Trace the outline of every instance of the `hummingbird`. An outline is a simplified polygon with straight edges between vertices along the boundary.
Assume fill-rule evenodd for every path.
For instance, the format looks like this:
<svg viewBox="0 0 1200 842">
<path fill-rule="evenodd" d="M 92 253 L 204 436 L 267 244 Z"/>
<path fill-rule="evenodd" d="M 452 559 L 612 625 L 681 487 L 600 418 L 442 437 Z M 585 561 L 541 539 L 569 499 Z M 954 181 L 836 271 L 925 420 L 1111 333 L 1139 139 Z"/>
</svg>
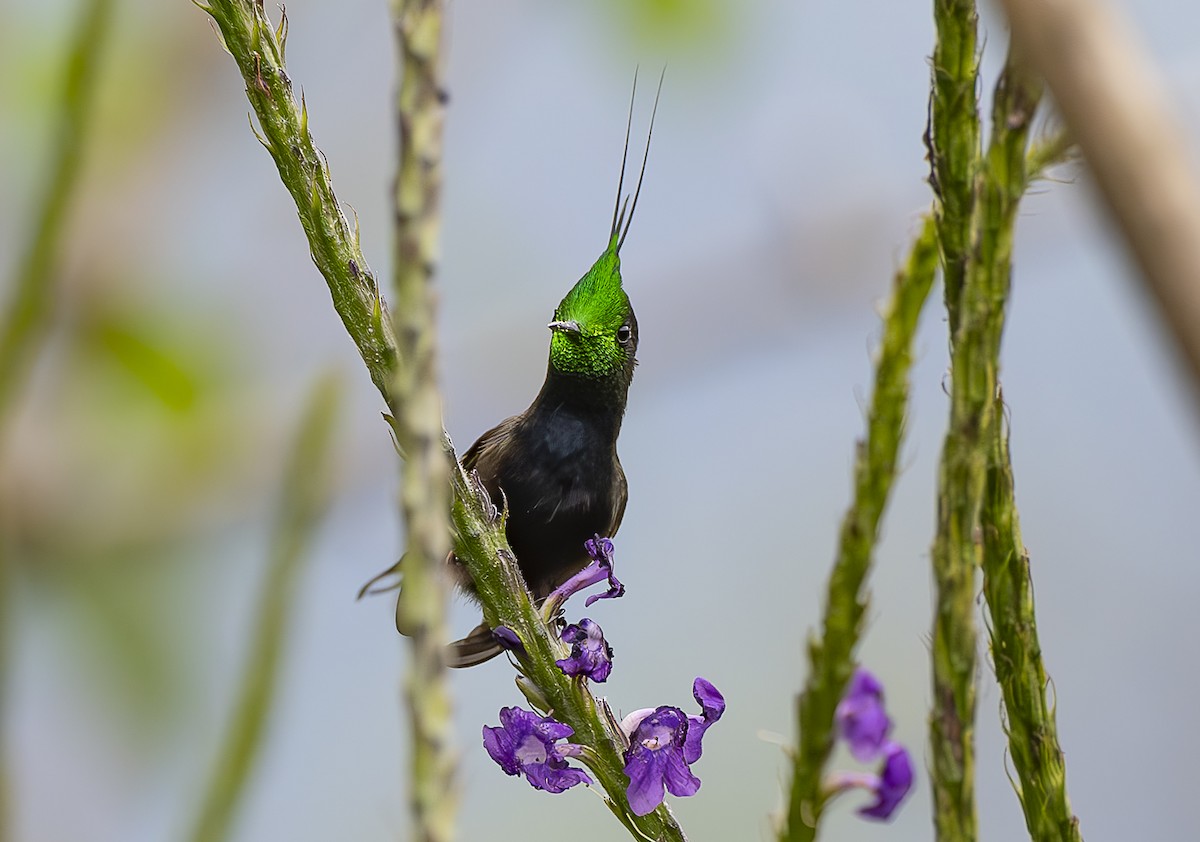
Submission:
<svg viewBox="0 0 1200 842">
<path fill-rule="evenodd" d="M 623 193 L 636 82 L 635 75 L 616 201 L 607 244 L 602 254 L 559 303 L 548 326 L 551 332 L 547 371 L 541 389 L 526 410 L 503 421 L 481 435 L 462 456 L 462 467 L 477 474 L 491 497 L 507 506 L 506 535 L 534 601 L 541 602 L 557 587 L 589 563 L 584 541 L 596 535 L 612 537 L 621 525 L 628 497 L 627 482 L 616 449 L 636 360 L 639 324 L 622 282 L 620 252 L 631 225 L 643 181 L 658 102 L 656 94 L 640 174 L 631 200 Z M 446 646 L 445 661 L 449 667 L 462 668 L 481 664 L 503 651 L 487 622 L 482 622 L 470 634 Z M 456 585 L 472 597 L 476 590 L 469 573 L 451 552 L 447 562 Z"/>
</svg>

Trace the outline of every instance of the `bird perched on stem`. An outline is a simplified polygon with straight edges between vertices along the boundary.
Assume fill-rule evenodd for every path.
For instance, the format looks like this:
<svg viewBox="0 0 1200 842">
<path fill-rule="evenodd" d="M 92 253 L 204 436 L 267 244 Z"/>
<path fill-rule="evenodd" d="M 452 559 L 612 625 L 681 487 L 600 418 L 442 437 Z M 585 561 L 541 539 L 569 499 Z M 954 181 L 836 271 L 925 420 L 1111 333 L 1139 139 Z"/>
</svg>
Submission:
<svg viewBox="0 0 1200 842">
<path fill-rule="evenodd" d="M 619 253 L 631 226 L 644 174 L 658 101 L 656 94 L 641 171 L 631 202 L 623 190 L 633 106 L 632 98 L 615 208 L 607 248 L 560 302 L 548 327 L 551 331 L 548 368 L 543 386 L 528 408 L 485 432 L 461 457 L 464 469 L 477 472 L 491 498 L 507 506 L 506 535 L 530 591 L 538 602 L 590 561 L 584 542 L 595 535 L 613 536 L 621 524 L 627 501 L 627 481 L 615 450 L 637 357 L 638 323 L 622 282 Z M 502 650 L 485 621 L 464 638 L 447 646 L 446 661 L 450 667 L 469 667 L 490 659 Z M 451 555 L 448 561 L 459 588 L 473 595 L 475 586 L 466 568 Z"/>
</svg>

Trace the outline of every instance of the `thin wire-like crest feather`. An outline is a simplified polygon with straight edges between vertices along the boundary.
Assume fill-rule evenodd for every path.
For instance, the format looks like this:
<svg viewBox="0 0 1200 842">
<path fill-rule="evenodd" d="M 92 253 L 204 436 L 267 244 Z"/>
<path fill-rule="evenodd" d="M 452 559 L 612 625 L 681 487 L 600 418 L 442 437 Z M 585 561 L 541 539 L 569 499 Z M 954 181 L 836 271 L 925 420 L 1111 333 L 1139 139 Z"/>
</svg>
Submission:
<svg viewBox="0 0 1200 842">
<path fill-rule="evenodd" d="M 617 235 L 620 230 L 624 217 L 622 202 L 623 181 L 626 169 L 627 156 L 631 129 L 637 82 L 638 69 L 636 66 L 627 121 L 627 128 L 614 211 L 613 222 L 610 231 L 610 238 Z"/>
<path fill-rule="evenodd" d="M 631 226 L 642 184 L 644 177 L 656 114 L 665 77 L 666 68 L 664 64 L 658 85 L 647 136 L 643 159 L 638 181 L 629 210 L 628 217 L 625 221 L 625 226 L 620 235 L 617 245 L 618 254 Z M 627 127 L 626 146 L 627 151 L 629 132 Z M 622 178 L 624 169 L 624 161 L 623 159 L 622 172 Z M 632 104 L 630 117 L 632 117 Z"/>
</svg>

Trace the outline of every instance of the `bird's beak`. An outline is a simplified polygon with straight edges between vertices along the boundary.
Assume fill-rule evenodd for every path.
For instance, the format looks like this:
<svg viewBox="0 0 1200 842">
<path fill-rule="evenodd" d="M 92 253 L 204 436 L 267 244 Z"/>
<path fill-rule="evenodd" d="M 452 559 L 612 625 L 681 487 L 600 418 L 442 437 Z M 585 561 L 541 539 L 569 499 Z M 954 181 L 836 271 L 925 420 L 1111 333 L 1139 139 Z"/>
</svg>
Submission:
<svg viewBox="0 0 1200 842">
<path fill-rule="evenodd" d="M 581 335 L 582 331 L 581 327 L 577 321 L 571 320 L 566 321 L 553 321 L 548 324 L 548 328 L 553 331 L 571 333 L 577 335 Z"/>
</svg>

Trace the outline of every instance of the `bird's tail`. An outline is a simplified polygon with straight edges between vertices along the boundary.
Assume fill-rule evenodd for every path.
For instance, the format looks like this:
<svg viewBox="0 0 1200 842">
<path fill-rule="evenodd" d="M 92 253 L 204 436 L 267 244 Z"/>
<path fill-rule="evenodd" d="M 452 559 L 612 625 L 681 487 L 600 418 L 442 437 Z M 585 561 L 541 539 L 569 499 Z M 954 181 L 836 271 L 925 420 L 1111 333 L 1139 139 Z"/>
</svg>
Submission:
<svg viewBox="0 0 1200 842">
<path fill-rule="evenodd" d="M 467 668 L 486 662 L 500 653 L 502 648 L 493 635 L 491 628 L 486 622 L 482 622 L 465 637 L 446 646 L 445 653 L 445 664 L 451 668 Z"/>
<path fill-rule="evenodd" d="M 486 662 L 500 653 L 503 649 L 493 636 L 491 628 L 486 622 L 482 622 L 465 637 L 449 644 L 445 648 L 445 661 L 447 666 L 453 668 L 466 668 Z M 372 578 L 359 591 L 356 598 L 384 593 L 401 588 L 403 583 L 401 573 L 402 558 L 391 567 Z M 397 613 L 397 632 L 404 636 L 412 636 L 412 631 Z"/>
</svg>

